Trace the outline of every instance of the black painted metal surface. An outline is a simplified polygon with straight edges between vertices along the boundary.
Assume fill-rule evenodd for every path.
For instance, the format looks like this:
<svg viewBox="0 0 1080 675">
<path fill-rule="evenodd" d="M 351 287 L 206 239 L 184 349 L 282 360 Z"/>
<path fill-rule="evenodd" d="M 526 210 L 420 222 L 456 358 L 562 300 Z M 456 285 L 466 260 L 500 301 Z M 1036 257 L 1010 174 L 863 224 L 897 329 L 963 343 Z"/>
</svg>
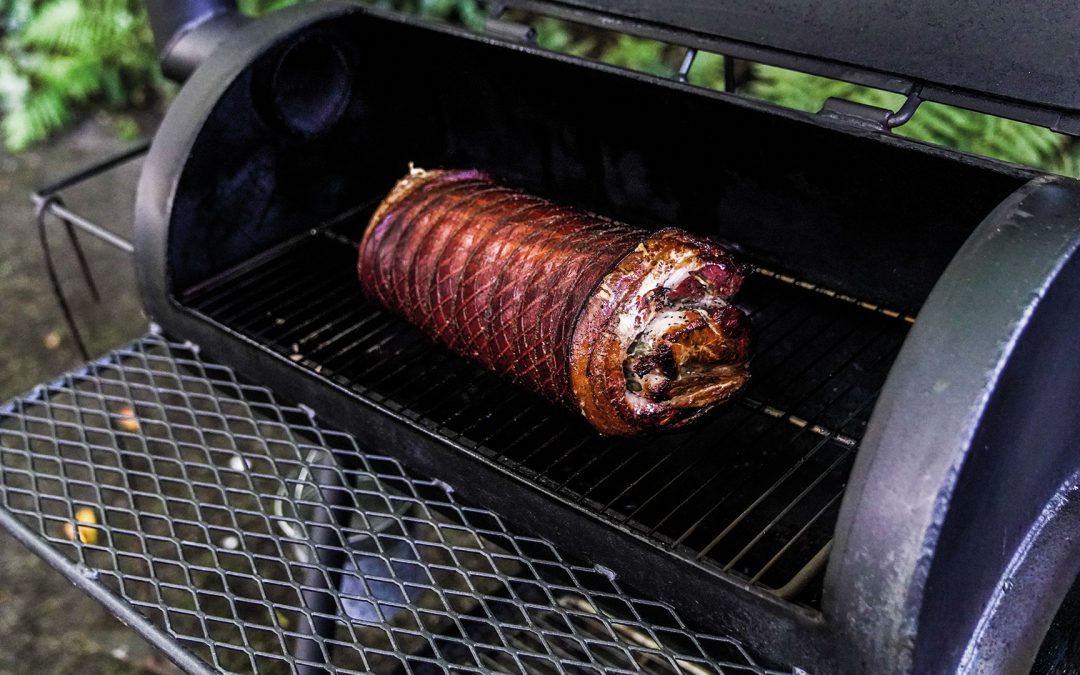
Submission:
<svg viewBox="0 0 1080 675">
<path fill-rule="evenodd" d="M 1080 406 L 1080 257 L 1080 183 L 1048 176 L 1031 182 L 992 213 L 963 247 L 921 311 L 878 402 L 854 470 L 837 527 L 836 547 L 826 578 L 825 612 L 837 623 L 842 643 L 854 647 L 846 656 L 848 668 L 861 671 L 951 672 L 962 667 L 984 672 L 1016 672 L 1030 666 L 1057 607 L 1080 568 L 1079 515 L 1075 505 L 1076 475 L 1080 468 L 1080 429 L 1075 412 Z"/>
<path fill-rule="evenodd" d="M 729 0 L 670 2 L 666 0 L 511 0 L 507 3 L 555 13 L 587 20 L 585 12 L 602 16 L 605 27 L 630 32 L 649 32 L 649 26 L 673 32 L 667 39 L 679 40 L 678 34 L 720 39 L 717 47 L 723 52 L 906 92 L 921 87 L 924 97 L 969 106 L 992 113 L 1033 122 L 1075 134 L 1080 132 L 1080 85 L 1074 75 L 1080 68 L 1080 57 L 1074 47 L 1080 36 L 1080 10 L 1075 3 L 1052 0 L 1018 3 L 977 0 L 943 3 L 932 0 L 832 0 L 825 2 L 785 0 L 751 3 Z"/>
<path fill-rule="evenodd" d="M 730 524 L 741 525 L 740 509 L 703 509 L 726 522 L 688 556 L 649 537 L 658 521 L 636 529 L 635 503 L 600 521 L 594 516 L 613 500 L 595 504 L 567 496 L 527 461 L 552 448 L 525 442 L 522 454 L 500 454 L 514 439 L 489 444 L 502 420 L 484 405 L 455 408 L 458 398 L 423 391 L 423 375 L 434 372 L 439 386 L 470 371 L 451 361 L 434 370 L 412 369 L 420 360 L 441 358 L 369 310 L 344 310 L 308 301 L 289 309 L 289 284 L 302 274 L 306 290 L 331 285 L 351 267 L 346 253 L 309 251 L 307 262 L 281 255 L 287 244 L 324 220 L 372 203 L 412 159 L 426 166 L 464 165 L 488 169 L 535 191 L 644 225 L 678 224 L 741 246 L 751 258 L 793 273 L 802 282 L 789 284 L 800 308 L 862 300 L 866 307 L 892 306 L 903 313 L 916 311 L 962 242 L 992 208 L 1031 176 L 1024 171 L 797 114 L 777 114 L 729 97 L 440 27 L 425 30 L 403 19 L 373 15 L 346 4 L 306 5 L 248 26 L 198 70 L 172 106 L 146 163 L 137 206 L 139 277 L 149 310 L 172 331 L 201 343 L 212 354 L 281 392 L 306 402 L 347 429 L 377 440 L 409 465 L 458 485 L 471 498 L 511 517 L 525 531 L 565 543 L 681 608 L 696 624 L 720 628 L 801 667 L 832 669 L 837 655 L 829 616 L 786 601 L 729 573 L 717 574 L 711 551 L 738 565 L 745 544 L 781 541 L 749 535 L 738 550 L 725 551 L 710 542 L 731 536 Z M 312 36 L 334 48 L 354 75 L 342 115 L 311 136 L 300 136 L 282 127 L 272 99 L 261 95 L 284 57 Z M 345 366 L 305 360 L 308 332 L 275 342 L 294 328 L 289 315 L 300 307 L 350 316 L 392 337 L 373 352 L 347 355 Z M 249 272 L 278 263 L 254 290 L 284 290 L 282 313 L 258 329 L 260 297 L 210 297 L 211 280 L 236 267 Z M 788 384 L 792 392 L 812 390 L 819 374 L 832 394 L 842 393 L 801 349 L 793 350 L 808 368 Z M 370 66 L 390 44 L 411 44 L 391 69 Z M 610 496 L 653 489 L 647 466 Z M 213 304 L 237 302 L 253 316 L 215 315 Z M 664 438 L 653 451 L 685 461 L 672 438 Z M 388 393 L 395 377 L 415 389 L 403 401 Z M 800 437 L 811 438 L 820 419 L 795 415 L 807 424 Z M 715 428 L 702 437 L 701 453 L 719 437 Z M 468 435 L 485 424 L 493 427 L 480 441 Z M 811 468 L 785 452 L 789 469 Z M 347 301 L 349 295 L 323 291 L 329 301 Z M 521 82 L 558 83 L 559 87 L 523 87 Z M 809 561 L 821 562 L 829 553 L 823 545 Z M 773 516 L 793 514 L 780 502 Z M 367 388 L 374 367 L 379 387 Z M 642 124 L 665 133 L 641 134 Z M 872 390 L 858 401 L 872 404 Z M 525 418 L 539 410 L 525 405 Z"/>
<path fill-rule="evenodd" d="M 496 513 L 464 504 L 448 484 L 416 477 L 378 449 L 324 425 L 303 407 L 283 402 L 267 388 L 243 381 L 232 370 L 203 358 L 194 346 L 151 334 L 0 408 L 0 524 L 159 647 L 186 670 L 276 673 L 329 668 L 341 672 L 427 672 L 434 670 L 541 673 L 635 671 L 777 673 L 731 638 L 691 631 L 670 606 L 644 599 L 605 569 L 573 562 L 546 540 L 513 533 Z M 313 637 L 311 624 L 330 629 Z"/>
<path fill-rule="evenodd" d="M 175 81 L 185 80 L 211 52 L 236 29 L 245 22 L 245 18 L 237 12 L 236 0 L 146 0 L 147 11 L 153 32 L 163 73 Z"/>
<path fill-rule="evenodd" d="M 1080 580 L 1078 580 L 1067 593 L 1058 612 L 1053 621 L 1031 671 L 1032 675 L 1052 675 L 1077 671 L 1075 664 L 1080 663 L 1080 631 L 1075 630 L 1080 623 Z"/>
<path fill-rule="evenodd" d="M 1068 525 L 1069 425 L 1039 429 L 1052 451 L 1009 441 L 1009 423 L 1027 419 L 1049 399 L 1072 400 L 1069 350 L 1071 283 L 1056 284 L 1055 240 L 1076 222 L 1072 181 L 1039 181 L 1011 198 L 1031 172 L 914 143 L 824 117 L 772 111 L 758 104 L 446 27 L 427 27 L 341 3 L 302 6 L 245 27 L 198 69 L 170 110 L 146 163 L 137 206 L 139 275 L 147 307 L 169 330 L 200 343 L 210 353 L 367 438 L 426 475 L 436 475 L 534 535 L 554 540 L 680 608 L 692 623 L 718 629 L 803 668 L 884 672 L 939 669 L 983 660 L 989 669 L 1011 667 L 994 650 L 1022 632 L 1044 630 L 1076 571 L 1057 525 Z M 883 397 L 848 490 L 821 614 L 714 568 L 746 561 L 745 546 L 778 541 L 752 533 L 735 552 L 705 541 L 690 553 L 657 545 L 657 521 L 637 527 L 655 487 L 649 467 L 619 485 L 619 471 L 645 454 L 632 452 L 615 470 L 581 483 L 570 500 L 563 491 L 578 474 L 573 467 L 556 482 L 529 462 L 552 449 L 516 431 L 494 444 L 508 424 L 545 424 L 546 412 L 523 401 L 508 418 L 483 401 L 501 388 L 467 388 L 478 376 L 340 290 L 351 270 L 348 232 L 305 233 L 344 212 L 356 215 L 386 190 L 410 159 L 425 165 L 485 168 L 533 191 L 645 226 L 678 224 L 739 246 L 750 258 L 792 274 L 790 291 L 767 290 L 750 303 L 787 299 L 800 308 L 847 303 L 880 313 L 881 304 L 914 315 L 932 297 L 915 330 L 924 337 L 892 380 L 958 374 L 945 402 L 907 406 Z M 283 108 L 273 84 L 292 54 L 313 40 L 322 45 L 334 87 L 295 88 L 304 95 Z M 792 351 L 806 368 L 786 382 L 763 379 L 761 388 L 797 396 L 821 382 L 835 395 L 845 382 L 817 369 L 798 339 Z M 779 429 L 801 419 L 800 436 L 832 437 L 837 428 L 763 400 Z M 336 112 L 310 130 L 288 122 L 307 105 Z M 360 332 L 361 351 L 340 353 L 322 339 Z M 1013 587 L 1028 589 L 1014 616 L 999 610 Z M 1038 303 L 1037 319 L 1016 343 L 1014 330 Z M 655 450 L 683 460 L 676 441 L 665 437 Z M 402 45 L 394 65 L 379 68 L 377 56 Z M 957 442 L 942 449 L 930 441 L 958 429 Z M 996 364 L 1005 376 L 968 387 Z M 609 499 L 588 503 L 588 492 L 616 487 Z M 979 223 L 1003 200 L 1013 212 Z M 967 299 L 945 312 L 936 303 L 953 296 Z M 744 523 L 736 509 L 720 514 L 728 525 Z M 710 427 L 699 452 L 724 435 Z M 1056 357 L 1030 369 L 1044 346 Z M 334 530 L 330 517 L 314 524 L 318 534 Z M 644 491 L 644 502 L 619 503 L 621 497 Z M 1035 656 L 1029 639 L 1014 660 Z M 900 407 L 911 423 L 890 427 Z M 969 456 L 965 442 L 993 448 Z M 758 280 L 766 290 L 781 283 L 777 276 Z M 1050 382 L 1041 398 L 1032 377 Z M 719 542 L 736 531 L 721 525 Z M 872 404 L 872 390 L 856 402 Z"/>
</svg>

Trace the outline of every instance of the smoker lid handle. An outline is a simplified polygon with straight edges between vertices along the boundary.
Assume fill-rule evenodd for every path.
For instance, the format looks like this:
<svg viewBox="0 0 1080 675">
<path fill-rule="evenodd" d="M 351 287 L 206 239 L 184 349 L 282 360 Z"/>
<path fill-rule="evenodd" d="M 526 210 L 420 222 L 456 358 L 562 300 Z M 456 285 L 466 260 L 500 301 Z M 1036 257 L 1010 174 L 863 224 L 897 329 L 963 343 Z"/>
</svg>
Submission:
<svg viewBox="0 0 1080 675">
<path fill-rule="evenodd" d="M 248 19 L 238 12 L 236 0 L 146 0 L 147 9 L 163 73 L 172 80 L 179 82 L 186 80 L 199 64 L 230 34 Z"/>
</svg>

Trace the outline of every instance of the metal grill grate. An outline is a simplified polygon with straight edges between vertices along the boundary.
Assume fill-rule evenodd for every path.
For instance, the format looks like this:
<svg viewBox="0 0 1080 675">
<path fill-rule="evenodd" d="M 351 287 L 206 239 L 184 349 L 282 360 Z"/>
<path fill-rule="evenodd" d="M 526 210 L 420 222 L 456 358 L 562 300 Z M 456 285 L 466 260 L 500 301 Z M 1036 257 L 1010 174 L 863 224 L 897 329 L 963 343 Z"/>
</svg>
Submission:
<svg viewBox="0 0 1080 675">
<path fill-rule="evenodd" d="M 751 385 L 739 404 L 729 406 L 708 423 L 682 432 L 641 440 L 601 440 L 583 421 L 433 345 L 423 334 L 363 300 L 355 276 L 355 238 L 363 229 L 366 212 L 360 211 L 187 293 L 184 303 L 211 319 L 263 343 L 302 366 L 427 426 L 452 442 L 473 449 L 605 518 L 647 534 L 659 545 L 814 605 L 821 585 L 812 582 L 825 561 L 845 482 L 876 395 L 910 326 L 910 318 L 769 272 L 751 276 L 741 294 L 741 302 L 752 315 L 757 343 Z"/>
<path fill-rule="evenodd" d="M 202 359 L 196 349 L 152 334 L 0 409 L 0 523 L 193 671 L 205 664 L 225 671 L 290 672 L 334 672 L 461 670 L 540 673 L 650 670 L 670 673 L 771 672 L 733 640 L 691 631 L 668 606 L 635 597 L 603 570 L 574 565 L 546 541 L 510 533 L 495 513 L 463 505 L 446 485 L 409 476 L 394 459 L 363 449 L 355 438 L 321 426 L 304 408 L 282 404 L 268 389 L 241 382 L 231 370 Z"/>
</svg>

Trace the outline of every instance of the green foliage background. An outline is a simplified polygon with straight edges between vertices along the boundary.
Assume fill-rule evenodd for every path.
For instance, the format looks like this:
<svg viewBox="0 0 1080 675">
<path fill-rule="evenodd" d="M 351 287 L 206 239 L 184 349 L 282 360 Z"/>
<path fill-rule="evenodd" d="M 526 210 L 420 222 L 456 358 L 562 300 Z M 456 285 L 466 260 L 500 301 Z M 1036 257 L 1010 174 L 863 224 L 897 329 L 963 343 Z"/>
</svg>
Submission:
<svg viewBox="0 0 1080 675">
<path fill-rule="evenodd" d="M 93 3 L 74 0 L 51 0 L 45 3 L 26 0 L 0 0 L 3 36 L 0 40 L 0 105 L 4 114 L 1 127 L 5 145 L 11 150 L 20 150 L 68 124 L 90 102 L 113 109 L 145 105 L 167 88 L 154 66 L 151 47 L 149 58 L 143 47 L 151 43 L 149 31 L 137 0 L 99 0 Z"/>
<path fill-rule="evenodd" d="M 139 130 L 126 114 L 133 110 L 157 105 L 171 97 L 174 87 L 160 76 L 142 0 L 0 0 L 0 134 L 6 147 L 16 152 L 45 139 L 89 111 L 105 109 L 115 113 L 121 135 L 134 135 Z M 896 131 L 899 135 L 1074 176 L 1080 175 L 1080 144 L 1069 138 L 1029 125 L 926 102 L 910 122 Z M 683 55 L 682 49 L 659 42 L 587 29 L 550 18 L 532 17 L 540 44 L 549 49 L 602 60 L 618 66 L 662 76 L 673 76 Z M 903 98 L 895 94 L 757 64 L 740 78 L 743 93 L 798 110 L 816 111 L 831 96 L 896 110 Z M 367 0 L 375 6 L 397 9 L 481 29 L 485 20 L 481 0 Z M 691 83 L 719 89 L 723 86 L 723 58 L 717 55 L 700 53 L 690 73 Z M 238 0 L 242 10 L 254 15 L 292 4 L 298 0 Z"/>
</svg>

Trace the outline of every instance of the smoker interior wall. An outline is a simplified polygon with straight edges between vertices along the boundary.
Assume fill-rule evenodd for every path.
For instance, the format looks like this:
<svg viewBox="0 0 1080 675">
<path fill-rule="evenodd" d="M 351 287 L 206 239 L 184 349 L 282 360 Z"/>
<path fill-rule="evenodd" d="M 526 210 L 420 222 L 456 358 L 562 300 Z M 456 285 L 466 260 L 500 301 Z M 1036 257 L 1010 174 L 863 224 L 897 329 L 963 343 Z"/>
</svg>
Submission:
<svg viewBox="0 0 1080 675">
<path fill-rule="evenodd" d="M 728 240 L 761 261 L 813 281 L 902 310 L 915 312 L 962 241 L 994 206 L 1026 180 L 1026 172 L 974 162 L 830 128 L 804 115 L 765 113 L 750 104 L 572 62 L 364 13 L 331 21 L 291 39 L 250 67 L 211 112 L 181 179 L 170 230 L 169 273 L 175 294 L 338 212 L 383 194 L 411 161 L 425 167 L 450 166 L 485 168 L 527 189 L 647 227 L 677 225 Z M 316 59 L 301 82 L 282 81 L 281 57 L 298 41 L 326 46 L 347 64 L 347 82 L 342 83 L 341 68 Z M 314 133 L 282 121 L 281 105 L 318 114 L 346 99 L 338 122 Z"/>
</svg>

